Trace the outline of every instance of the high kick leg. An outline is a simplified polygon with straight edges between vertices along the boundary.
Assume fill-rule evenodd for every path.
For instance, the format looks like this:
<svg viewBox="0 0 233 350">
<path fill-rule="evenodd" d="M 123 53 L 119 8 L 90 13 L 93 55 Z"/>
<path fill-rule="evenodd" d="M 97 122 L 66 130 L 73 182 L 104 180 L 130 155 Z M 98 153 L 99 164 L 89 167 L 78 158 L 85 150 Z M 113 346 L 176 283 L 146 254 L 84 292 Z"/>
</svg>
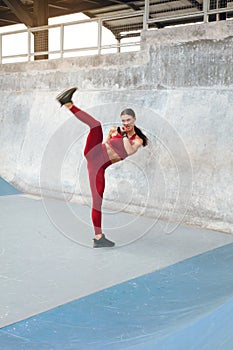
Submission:
<svg viewBox="0 0 233 350">
<path fill-rule="evenodd" d="M 61 105 L 66 105 L 75 116 L 79 120 L 89 126 L 90 130 L 86 142 L 84 153 L 87 160 L 89 179 L 92 196 L 92 221 L 95 233 L 95 237 L 93 246 L 94 248 L 101 247 L 111 247 L 116 244 L 105 238 L 105 236 L 102 232 L 102 207 L 103 195 L 105 187 L 105 169 L 112 164 L 107 154 L 106 147 L 103 143 L 103 135 L 101 123 L 86 112 L 73 105 L 72 100 L 72 95 L 78 88 L 71 88 L 58 95 L 57 98 Z M 100 239 L 96 238 L 100 235 Z"/>
<path fill-rule="evenodd" d="M 88 153 L 96 147 L 102 144 L 103 139 L 103 135 L 101 123 L 97 120 L 84 111 L 80 110 L 79 108 L 74 105 L 70 108 L 70 110 L 75 116 L 78 119 L 82 122 L 89 126 L 90 130 L 88 134 L 84 151 L 84 155 L 87 156 Z"/>
</svg>

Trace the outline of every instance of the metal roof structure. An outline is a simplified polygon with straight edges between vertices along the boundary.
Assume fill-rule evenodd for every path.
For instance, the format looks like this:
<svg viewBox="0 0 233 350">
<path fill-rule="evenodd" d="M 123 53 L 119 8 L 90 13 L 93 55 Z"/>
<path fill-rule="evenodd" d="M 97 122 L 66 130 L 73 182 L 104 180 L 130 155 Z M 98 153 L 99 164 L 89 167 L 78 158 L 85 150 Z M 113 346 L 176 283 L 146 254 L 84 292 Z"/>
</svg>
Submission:
<svg viewBox="0 0 233 350">
<path fill-rule="evenodd" d="M 128 14 L 136 13 L 144 10 L 145 4 L 145 0 L 104 0 L 100 1 L 96 0 L 10 0 L 0 0 L 0 27 L 14 24 L 23 23 L 28 27 L 36 27 L 48 24 L 48 18 L 82 12 L 91 18 L 110 17 Z M 153 21 L 153 26 L 160 28 L 166 25 L 171 25 L 199 21 L 203 21 L 203 0 L 149 0 L 149 19 Z M 121 26 L 125 26 L 130 19 L 123 17 L 121 21 L 114 22 L 114 19 L 108 22 L 108 27 L 116 35 L 121 31 Z M 224 7 L 228 5 L 228 0 L 211 0 L 210 5 L 220 1 L 224 6 L 221 5 L 217 7 Z M 133 21 L 139 30 L 142 26 L 142 18 Z"/>
<path fill-rule="evenodd" d="M 123 0 L 104 0 L 100 1 L 96 0 L 81 0 L 83 1 L 66 0 L 0 0 L 0 26 L 5 26 L 13 24 L 22 23 L 30 27 L 41 25 L 38 17 L 48 18 L 65 15 L 82 12 L 91 18 L 111 16 L 132 12 L 144 10 L 144 0 L 139 1 Z"/>
</svg>

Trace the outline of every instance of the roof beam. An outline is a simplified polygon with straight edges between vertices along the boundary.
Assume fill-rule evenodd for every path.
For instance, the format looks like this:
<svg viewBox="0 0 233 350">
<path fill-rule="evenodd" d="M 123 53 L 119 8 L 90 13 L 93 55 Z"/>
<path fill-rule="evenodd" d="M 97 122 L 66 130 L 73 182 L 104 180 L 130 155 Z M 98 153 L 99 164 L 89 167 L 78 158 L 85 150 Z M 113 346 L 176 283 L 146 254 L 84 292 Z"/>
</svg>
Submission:
<svg viewBox="0 0 233 350">
<path fill-rule="evenodd" d="M 33 27 L 34 24 L 33 17 L 27 9 L 22 3 L 21 1 L 17 0 L 2 0 L 15 15 L 18 19 L 28 27 Z"/>
<path fill-rule="evenodd" d="M 93 10 L 107 6 L 109 6 L 109 0 L 96 1 L 82 0 L 84 1 L 78 0 L 70 2 L 68 0 L 67 3 L 63 2 L 53 1 L 55 0 L 50 0 L 49 3 L 49 7 L 55 9 L 61 10 L 64 12 L 71 13 L 88 11 L 89 10 Z"/>
<path fill-rule="evenodd" d="M 127 2 L 126 0 L 126 2 L 123 0 L 112 0 L 113 3 L 124 5 L 136 11 L 140 11 L 141 9 L 137 4 L 136 6 L 135 2 L 130 2 L 132 1 Z"/>
<path fill-rule="evenodd" d="M 1 22 L 0 26 L 5 26 L 10 25 L 19 24 L 19 22 L 17 22 L 14 20 L 10 20 L 9 18 L 5 19 L 4 18 L 0 18 L 0 24 Z"/>
</svg>

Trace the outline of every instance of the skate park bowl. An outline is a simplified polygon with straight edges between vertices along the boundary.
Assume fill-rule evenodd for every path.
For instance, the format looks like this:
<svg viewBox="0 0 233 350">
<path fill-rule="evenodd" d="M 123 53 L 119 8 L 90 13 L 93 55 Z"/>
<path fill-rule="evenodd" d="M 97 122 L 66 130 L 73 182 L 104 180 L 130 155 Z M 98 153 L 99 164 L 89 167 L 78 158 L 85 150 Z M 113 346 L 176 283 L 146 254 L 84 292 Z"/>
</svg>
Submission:
<svg viewBox="0 0 233 350">
<path fill-rule="evenodd" d="M 169 29 L 154 30 L 143 33 L 141 51 L 86 57 L 79 57 L 0 65 L 1 86 L 0 93 L 2 105 L 0 143 L 1 175 L 0 188 L 0 267 L 0 350 L 102 350 L 106 349 L 167 350 L 233 350 L 233 266 L 232 119 L 233 102 L 232 81 L 232 69 L 233 21 L 222 23 L 197 24 Z M 104 233 L 117 244 L 114 248 L 92 249 L 93 234 L 90 216 L 90 194 L 83 150 L 87 129 L 62 107 L 58 106 L 55 95 L 69 86 L 79 86 L 79 91 L 74 97 L 74 102 L 101 121 L 106 132 L 113 121 L 117 125 L 122 105 L 136 108 L 138 126 L 149 133 L 150 145 L 122 162 L 113 164 L 106 176 L 106 188 L 104 202 Z"/>
</svg>

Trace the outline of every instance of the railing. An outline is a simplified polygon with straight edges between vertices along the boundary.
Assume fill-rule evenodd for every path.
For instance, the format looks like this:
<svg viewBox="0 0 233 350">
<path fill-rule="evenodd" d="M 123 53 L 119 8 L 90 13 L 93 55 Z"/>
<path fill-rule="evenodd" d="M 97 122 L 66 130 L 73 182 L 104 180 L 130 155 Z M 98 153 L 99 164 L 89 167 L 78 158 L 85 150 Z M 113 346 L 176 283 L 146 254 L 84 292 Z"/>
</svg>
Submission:
<svg viewBox="0 0 233 350">
<path fill-rule="evenodd" d="M 102 54 L 116 52 L 134 50 L 139 50 L 140 46 L 140 34 L 143 24 L 143 18 L 144 12 L 142 11 L 133 14 L 122 16 L 83 20 L 34 28 L 29 28 L 0 34 L 0 63 L 7 63 L 19 61 L 31 61 L 40 58 L 47 58 L 51 59 L 84 55 Z M 118 24 L 123 19 L 130 19 L 129 24 L 120 27 L 122 31 L 118 32 Z M 116 27 L 114 35 L 108 28 L 113 20 Z M 35 41 L 38 42 L 35 49 Z M 47 44 L 43 41 L 47 39 Z"/>
<path fill-rule="evenodd" d="M 6 63 L 24 61 L 31 61 L 44 58 L 49 59 L 68 57 L 82 55 L 102 54 L 134 50 L 140 50 L 140 34 L 143 29 L 147 30 L 164 27 L 164 26 L 190 22 L 205 22 L 226 19 L 233 15 L 233 1 L 224 0 L 188 0 L 183 2 L 171 0 L 158 1 L 152 0 L 145 0 L 143 10 L 128 14 L 111 17 L 84 20 L 33 28 L 29 28 L 12 32 L 0 33 L 0 63 Z"/>
</svg>

